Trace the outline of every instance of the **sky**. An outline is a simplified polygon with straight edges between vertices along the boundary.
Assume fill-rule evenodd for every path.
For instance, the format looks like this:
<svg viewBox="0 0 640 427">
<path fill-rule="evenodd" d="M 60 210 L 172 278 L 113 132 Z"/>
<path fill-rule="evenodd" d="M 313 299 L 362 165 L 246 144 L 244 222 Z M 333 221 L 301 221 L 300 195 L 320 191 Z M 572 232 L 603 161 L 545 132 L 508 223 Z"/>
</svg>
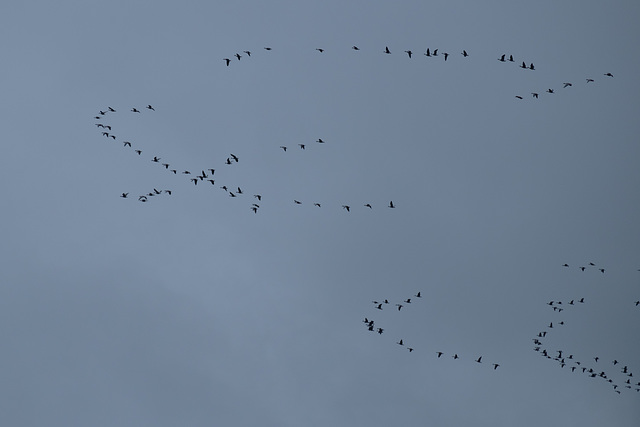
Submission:
<svg viewBox="0 0 640 427">
<path fill-rule="evenodd" d="M 20 426 L 172 426 L 176 425 L 353 426 L 423 425 L 536 426 L 551 419 L 555 424 L 637 426 L 640 419 L 640 305 L 640 174 L 638 54 L 640 4 L 631 1 L 333 2 L 77 1 L 5 1 L 0 7 L 2 148 L 0 180 L 2 195 L 0 298 L 2 365 L 0 369 L 0 424 Z"/>
</svg>

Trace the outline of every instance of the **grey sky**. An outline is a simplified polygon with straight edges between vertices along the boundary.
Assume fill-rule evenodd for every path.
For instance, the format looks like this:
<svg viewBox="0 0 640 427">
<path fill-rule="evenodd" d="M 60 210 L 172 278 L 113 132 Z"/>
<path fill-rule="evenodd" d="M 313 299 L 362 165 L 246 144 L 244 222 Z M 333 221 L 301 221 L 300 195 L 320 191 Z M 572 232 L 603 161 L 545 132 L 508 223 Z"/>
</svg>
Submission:
<svg viewBox="0 0 640 427">
<path fill-rule="evenodd" d="M 17 426 L 208 425 L 326 426 L 520 425 L 638 426 L 640 393 L 623 386 L 640 381 L 640 307 L 640 194 L 637 56 L 639 5 L 634 2 L 374 2 L 238 2 L 221 5 L 198 2 L 5 2 L 0 8 L 3 155 L 0 170 L 2 195 L 0 302 L 2 354 L 0 424 Z M 533 337 L 545 330 L 542 348 L 575 356 L 564 368 L 534 351 Z M 181 171 L 198 172 L 214 167 L 215 186 L 204 180 L 195 185 Z M 582 366 L 605 372 L 620 388 L 581 372 Z M 140 203 L 137 198 L 155 189 L 173 191 Z M 383 335 L 366 331 L 365 316 L 384 329 Z M 116 141 L 103 137 L 96 122 L 110 125 Z M 151 160 L 155 155 L 179 172 L 175 175 Z M 221 187 L 242 188 L 244 193 L 232 199 Z M 109 106 L 118 110 L 97 121 L 92 117 Z M 392 303 L 379 312 L 370 301 L 386 299 Z M 263 196 L 257 213 L 250 211 L 256 192 Z M 563 301 L 563 312 L 554 312 L 548 301 Z M 439 49 L 439 57 L 425 58 L 425 48 Z M 503 54 L 513 54 L 516 63 L 496 61 Z M 519 69 L 520 62 L 535 63 L 535 71 Z M 236 164 L 224 164 L 232 152 L 240 158 Z M 392 305 L 413 298 L 400 312 Z M 635 374 L 627 378 L 620 364 Z"/>
</svg>

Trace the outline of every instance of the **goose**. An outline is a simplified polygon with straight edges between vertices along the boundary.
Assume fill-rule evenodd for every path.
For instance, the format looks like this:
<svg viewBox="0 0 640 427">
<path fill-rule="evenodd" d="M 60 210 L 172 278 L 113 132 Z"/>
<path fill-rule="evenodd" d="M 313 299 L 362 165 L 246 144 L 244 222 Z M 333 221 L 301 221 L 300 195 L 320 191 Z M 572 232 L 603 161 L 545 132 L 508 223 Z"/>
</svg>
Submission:
<svg viewBox="0 0 640 427">
<path fill-rule="evenodd" d="M 482 357 L 481 355 L 476 361 L 478 363 L 483 363 L 481 361 Z"/>
<path fill-rule="evenodd" d="M 462 55 L 465 57 L 469 56 L 467 52 L 465 51 L 467 50 L 463 50 Z"/>
<path fill-rule="evenodd" d="M 390 208 L 395 208 L 395 206 L 391 200 L 388 206 Z"/>
<path fill-rule="evenodd" d="M 111 107 L 108 107 L 108 110 L 111 112 L 116 112 L 116 110 Z"/>
<path fill-rule="evenodd" d="M 242 51 L 250 57 L 251 56 L 251 52 L 249 51 Z"/>
<path fill-rule="evenodd" d="M 142 151 L 138 149 L 136 149 L 135 152 L 139 155 L 141 155 Z"/>
<path fill-rule="evenodd" d="M 135 108 L 133 108 L 132 107 L 131 112 L 137 113 L 140 113 L 140 111 Z"/>
<path fill-rule="evenodd" d="M 443 53 L 444 57 L 444 60 L 447 61 L 447 59 L 449 55 L 449 54 L 445 52 Z"/>
<path fill-rule="evenodd" d="M 254 196 L 253 194 L 253 197 L 259 199 L 257 200 L 261 201 L 261 197 L 263 197 L 259 194 L 255 194 Z"/>
<path fill-rule="evenodd" d="M 240 56 L 237 52 L 234 56 L 239 60 L 240 60 L 241 56 L 241 54 Z"/>
<path fill-rule="evenodd" d="M 533 97 L 534 98 L 538 99 L 539 95 L 538 93 L 531 93 Z"/>
<path fill-rule="evenodd" d="M 500 58 L 497 59 L 500 60 L 498 61 L 505 62 L 505 56 L 507 55 L 503 54 Z"/>
<path fill-rule="evenodd" d="M 231 153 L 230 154 L 231 157 L 237 164 L 238 160 L 239 160 L 237 156 Z"/>
<path fill-rule="evenodd" d="M 388 47 L 385 47 L 385 49 L 384 53 L 388 54 L 392 54 L 391 53 Z"/>
<path fill-rule="evenodd" d="M 407 53 L 410 59 L 412 56 L 412 51 L 410 50 L 406 50 L 405 53 Z"/>
<path fill-rule="evenodd" d="M 350 206 L 346 205 L 342 205 L 342 209 L 343 208 L 348 212 L 350 212 Z"/>
<path fill-rule="evenodd" d="M 151 105 L 147 105 L 146 108 L 150 110 L 155 111 L 155 110 Z"/>
<path fill-rule="evenodd" d="M 122 193 L 120 197 L 124 198 L 128 198 L 127 197 L 129 193 L 128 192 L 126 193 Z"/>
<path fill-rule="evenodd" d="M 225 58 L 222 60 L 226 62 L 226 66 L 230 66 L 229 65 L 231 61 L 229 58 Z"/>
<path fill-rule="evenodd" d="M 318 52 L 323 53 L 324 51 L 325 50 L 321 48 L 317 48 L 314 50 L 320 51 Z"/>
</svg>

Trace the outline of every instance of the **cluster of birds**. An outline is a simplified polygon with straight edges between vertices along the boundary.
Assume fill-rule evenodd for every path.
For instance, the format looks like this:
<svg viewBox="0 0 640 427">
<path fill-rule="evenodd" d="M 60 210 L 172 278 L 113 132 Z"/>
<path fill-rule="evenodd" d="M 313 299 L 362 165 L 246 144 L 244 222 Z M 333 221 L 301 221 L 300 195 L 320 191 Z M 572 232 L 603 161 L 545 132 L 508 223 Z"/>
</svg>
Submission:
<svg viewBox="0 0 640 427">
<path fill-rule="evenodd" d="M 562 84 L 564 89 L 568 88 L 573 86 L 574 85 L 570 82 L 563 82 Z M 532 98 L 533 99 L 539 99 L 540 95 L 540 92 L 531 92 Z M 556 93 L 555 89 L 549 88 L 545 91 L 545 93 L 552 94 Z M 586 84 L 591 83 L 595 81 L 593 78 L 586 78 Z M 524 97 L 520 95 L 515 95 L 515 98 L 522 100 Z M 609 73 L 604 73 L 604 75 L 609 77 L 613 77 L 613 74 Z M 533 66 L 533 64 L 530 65 Z"/>
<path fill-rule="evenodd" d="M 200 183 L 206 182 L 215 187 L 216 183 L 214 176 L 216 169 L 213 167 L 202 169 L 200 173 L 189 170 L 181 170 L 174 168 L 169 162 L 164 162 L 162 158 L 154 155 L 150 160 L 152 163 L 156 163 L 162 166 L 167 171 L 175 175 L 186 176 L 195 187 Z M 94 124 L 98 129 L 102 131 L 102 136 L 115 141 L 120 139 L 113 133 L 113 125 L 106 123 L 107 116 L 116 112 L 117 110 L 109 106 L 105 110 L 99 110 L 98 114 L 93 118 L 101 121 Z M 154 190 L 138 195 L 138 201 L 145 203 L 152 197 L 162 194 L 172 195 L 172 189 L 159 190 L 153 187 Z M 227 193 L 229 197 L 236 198 L 245 194 L 242 188 L 236 185 L 230 185 L 226 184 L 218 187 Z M 254 201 L 249 207 L 254 213 L 258 212 L 262 198 L 262 194 L 253 194 Z M 239 157 L 230 152 L 224 163 L 226 165 L 233 165 L 239 162 Z M 131 141 L 122 140 L 123 146 L 131 148 L 137 155 L 141 156 L 143 152 L 138 147 L 134 147 Z M 340 204 L 341 208 L 347 212 L 351 212 L 353 206 L 349 204 Z M 363 208 L 373 209 L 373 205 L 369 202 L 362 204 Z M 129 198 L 129 192 L 121 192 L 120 198 Z M 301 205 L 304 203 L 297 199 L 293 199 L 293 205 Z M 393 201 L 390 201 L 386 207 L 394 209 L 396 207 Z M 318 208 L 323 207 L 320 202 L 314 201 L 312 205 Z M 133 106 L 129 112 L 136 113 L 142 112 Z M 319 144 L 326 144 L 322 138 L 318 138 L 315 142 Z M 156 111 L 152 105 L 147 105 L 146 109 L 150 111 Z M 306 144 L 298 144 L 301 150 L 306 150 Z M 279 146 L 283 151 L 287 152 L 287 146 Z"/>
<path fill-rule="evenodd" d="M 540 330 L 532 340 L 534 345 L 533 350 L 548 360 L 555 361 L 561 369 L 566 367 L 571 373 L 575 372 L 585 374 L 590 378 L 599 379 L 610 385 L 615 392 L 619 394 L 625 389 L 634 390 L 640 393 L 640 382 L 632 383 L 633 374 L 628 366 L 624 365 L 616 359 L 612 360 L 610 366 L 608 363 L 603 365 L 598 356 L 591 357 L 588 361 L 580 360 L 562 349 L 550 350 L 543 342 L 554 329 L 554 323 L 552 320 L 544 330 Z M 584 297 L 580 297 L 567 302 L 553 300 L 546 303 L 555 313 L 559 314 L 569 307 L 574 307 L 585 303 Z M 620 374 L 612 373 L 608 369 L 612 367 L 620 368 L 620 373 L 624 375 L 623 379 L 616 378 Z M 554 322 L 557 328 L 565 325 L 564 320 Z M 590 267 L 595 267 L 595 263 L 589 263 Z M 563 267 L 569 267 L 565 263 Z M 579 267 L 584 271 L 585 267 Z M 604 268 L 600 270 L 604 273 Z"/>
<path fill-rule="evenodd" d="M 580 270 L 584 272 L 586 269 L 591 268 L 597 268 L 597 270 L 604 274 L 605 273 L 605 269 L 603 268 L 597 267 L 595 263 L 591 262 L 590 261 L 587 265 L 589 266 L 582 266 L 578 267 Z M 570 268 L 569 264 L 566 263 L 562 265 L 562 267 L 569 268 Z"/>
<path fill-rule="evenodd" d="M 417 292 L 413 297 L 404 299 L 403 301 L 396 303 L 392 303 L 387 299 L 379 301 L 375 300 L 371 302 L 376 310 L 384 310 L 384 307 L 388 306 L 399 311 L 404 307 L 412 303 L 412 298 L 416 298 L 421 299 L 422 297 L 421 292 Z M 384 333 L 385 329 L 381 327 L 376 327 L 375 321 L 366 316 L 362 321 L 369 332 L 373 332 L 381 335 Z M 406 350 L 411 353 L 415 351 L 414 347 L 407 345 L 404 339 L 400 338 L 396 343 L 398 346 L 408 349 Z M 483 356 L 481 356 L 472 359 L 477 363 L 481 364 Z M 437 358 L 441 358 L 445 353 L 441 351 L 435 351 Z M 454 353 L 450 356 L 455 360 L 461 359 L 458 353 Z M 492 363 L 493 369 L 495 370 L 501 365 L 497 363 Z"/>
</svg>

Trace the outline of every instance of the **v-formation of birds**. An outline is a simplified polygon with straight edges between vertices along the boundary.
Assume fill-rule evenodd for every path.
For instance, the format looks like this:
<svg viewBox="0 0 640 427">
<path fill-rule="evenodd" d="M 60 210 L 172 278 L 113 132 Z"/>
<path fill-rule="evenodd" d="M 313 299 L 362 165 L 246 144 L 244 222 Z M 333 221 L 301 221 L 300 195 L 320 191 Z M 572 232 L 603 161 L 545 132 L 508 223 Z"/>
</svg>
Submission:
<svg viewBox="0 0 640 427">
<path fill-rule="evenodd" d="M 633 373 L 627 365 L 618 359 L 608 361 L 602 360 L 597 354 L 585 359 L 578 357 L 564 349 L 550 350 L 546 344 L 546 338 L 558 330 L 567 326 L 565 321 L 566 309 L 570 311 L 587 304 L 584 297 L 580 297 L 568 301 L 552 300 L 546 303 L 557 316 L 563 316 L 558 320 L 552 320 L 532 338 L 534 346 L 533 350 L 548 360 L 556 362 L 558 366 L 572 373 L 583 374 L 592 379 L 601 381 L 611 387 L 613 391 L 619 394 L 625 389 L 640 392 L 640 382 L 633 382 Z M 597 268 L 596 263 L 590 262 L 586 264 L 593 269 Z M 581 270 L 585 272 L 586 266 L 580 266 Z M 640 301 L 635 301 L 634 306 L 640 305 Z M 567 264 L 562 265 L 566 268 L 570 266 Z M 603 274 L 605 269 L 599 269 Z"/>
<path fill-rule="evenodd" d="M 160 157 L 152 154 L 150 161 L 158 164 L 170 173 L 188 177 L 189 181 L 196 186 L 200 183 L 205 186 L 209 183 L 212 187 L 217 187 L 227 193 L 230 198 L 236 198 L 246 193 L 240 186 L 225 184 L 218 186 L 214 177 L 217 168 L 211 167 L 198 172 L 185 169 L 178 169 Z M 96 125 L 101 131 L 103 136 L 114 141 L 118 138 L 113 132 L 113 126 L 105 122 L 109 115 L 117 113 L 116 109 L 109 106 L 104 110 L 100 110 L 94 119 L 101 120 Z M 137 200 L 144 203 L 148 202 L 151 198 L 162 194 L 171 195 L 173 190 L 167 189 L 159 190 L 154 187 L 152 191 L 137 195 Z M 260 192 L 253 192 L 253 202 L 249 207 L 254 213 L 258 213 L 263 196 Z M 222 165 L 232 166 L 240 161 L 239 156 L 233 153 L 229 153 Z M 143 151 L 133 145 L 132 141 L 122 140 L 124 148 L 132 148 L 138 156 L 142 156 Z M 339 204 L 343 210 L 350 213 L 355 206 L 351 204 Z M 373 211 L 373 203 L 367 202 L 358 206 Z M 324 146 L 325 142 L 321 137 L 313 142 L 319 146 Z M 315 200 L 310 203 L 315 208 L 321 208 L 323 204 Z M 298 143 L 298 149 L 306 151 L 308 144 Z M 391 199 L 385 207 L 395 209 L 396 205 Z M 292 199 L 293 205 L 303 205 L 302 200 Z M 121 192 L 120 198 L 129 198 L 129 192 Z M 146 110 L 155 112 L 155 108 L 151 105 L 147 105 Z M 134 113 L 142 113 L 134 107 L 128 111 Z M 287 153 L 287 146 L 280 146 L 283 152 Z"/>
<path fill-rule="evenodd" d="M 427 48 L 423 55 L 428 58 L 434 58 L 441 57 L 446 62 L 451 55 L 447 52 L 439 52 L 439 48 L 433 49 Z M 518 63 L 514 57 L 513 54 L 503 54 L 496 59 L 504 63 Z M 533 62 L 522 61 L 518 67 L 522 69 L 532 71 L 537 69 Z M 401 52 L 406 54 L 410 60 L 415 54 L 412 50 L 405 50 Z M 532 99 L 540 99 L 540 91 L 530 92 Z M 470 55 L 464 48 L 459 54 L 466 60 Z M 389 55 L 393 53 L 388 46 L 381 50 L 382 53 Z M 572 82 L 562 82 L 563 89 L 574 86 Z M 556 93 L 554 88 L 547 88 L 542 92 L 550 94 Z M 595 82 L 595 78 L 587 77 L 585 80 L 586 84 Z M 228 58 L 223 59 L 227 67 L 234 61 Z M 236 52 L 233 56 L 239 61 L 244 56 Z M 356 52 L 361 50 L 358 46 L 354 45 L 350 48 Z M 325 53 L 325 48 L 314 48 L 320 53 Z M 607 71 L 603 76 L 612 78 L 613 74 Z M 247 57 L 251 57 L 251 51 L 242 51 Z M 521 95 L 515 95 L 515 98 L 522 100 L 525 98 Z M 268 52 L 273 50 L 271 47 L 263 47 Z"/>
</svg>

